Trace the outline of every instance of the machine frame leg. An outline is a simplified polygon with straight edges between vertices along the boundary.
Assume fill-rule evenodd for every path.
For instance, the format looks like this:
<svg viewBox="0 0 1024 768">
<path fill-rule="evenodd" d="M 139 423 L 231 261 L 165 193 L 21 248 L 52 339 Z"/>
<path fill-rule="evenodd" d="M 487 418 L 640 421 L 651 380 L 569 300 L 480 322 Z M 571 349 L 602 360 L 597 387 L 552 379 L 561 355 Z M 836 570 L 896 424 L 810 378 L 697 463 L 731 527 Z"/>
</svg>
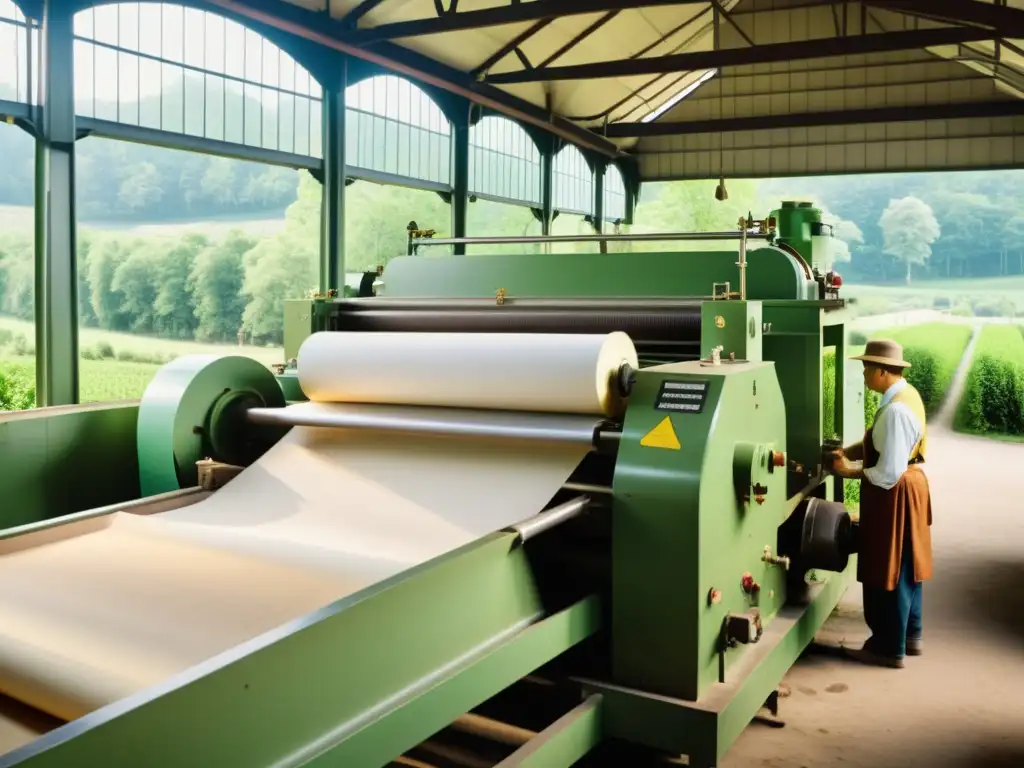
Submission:
<svg viewBox="0 0 1024 768">
<path fill-rule="evenodd" d="M 695 702 L 591 680 L 579 680 L 586 692 L 603 694 L 604 737 L 623 739 L 677 754 L 687 754 L 691 766 L 713 767 L 766 704 L 777 707 L 777 686 L 831 614 L 849 585 L 857 567 L 854 557 L 843 573 L 829 573 L 828 580 L 811 585 L 808 604 L 785 606 L 767 627 L 759 643 L 745 647 L 744 656 L 733 667 L 731 679 L 715 686 L 702 699 Z"/>
</svg>

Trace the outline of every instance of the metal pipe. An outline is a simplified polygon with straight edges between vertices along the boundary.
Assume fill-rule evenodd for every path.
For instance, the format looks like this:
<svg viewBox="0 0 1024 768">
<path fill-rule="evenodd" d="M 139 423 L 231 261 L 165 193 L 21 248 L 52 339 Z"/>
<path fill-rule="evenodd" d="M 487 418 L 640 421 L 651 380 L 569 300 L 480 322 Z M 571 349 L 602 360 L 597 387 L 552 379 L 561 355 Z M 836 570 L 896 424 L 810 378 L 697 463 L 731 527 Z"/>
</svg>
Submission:
<svg viewBox="0 0 1024 768">
<path fill-rule="evenodd" d="M 740 301 L 746 301 L 746 266 L 747 230 L 748 223 L 745 217 L 741 217 L 739 221 L 740 229 L 740 237 L 739 260 L 738 264 L 739 268 L 740 284 Z"/>
<path fill-rule="evenodd" d="M 209 496 L 209 492 L 197 486 L 193 486 L 128 501 L 85 510 L 60 517 L 26 524 L 0 531 L 0 540 L 11 538 L 120 512 L 142 515 L 154 514 L 195 504 Z"/>
<path fill-rule="evenodd" d="M 506 745 L 518 747 L 526 743 L 537 736 L 537 732 L 473 713 L 467 713 L 454 720 L 449 727 L 453 730 L 473 735 Z"/>
<path fill-rule="evenodd" d="M 505 531 L 518 533 L 520 542 L 524 542 L 533 537 L 579 515 L 587 508 L 591 501 L 588 496 L 581 496 L 507 527 Z"/>
<path fill-rule="evenodd" d="M 649 311 L 695 312 L 699 315 L 702 303 L 714 297 L 710 294 L 703 296 L 623 296 L 614 298 L 597 296 L 563 297 L 556 298 L 532 296 L 506 296 L 502 305 L 496 304 L 495 297 L 400 297 L 378 296 L 371 298 L 347 298 L 334 300 L 334 306 L 341 310 L 354 313 L 384 311 L 427 310 L 441 312 L 456 312 L 478 309 L 492 309 L 497 312 L 512 309 L 543 311 L 553 310 L 568 311 L 596 311 L 601 310 L 622 313 Z"/>
<path fill-rule="evenodd" d="M 503 423 L 494 423 L 492 415 L 468 410 L 460 414 L 457 409 L 423 408 L 403 408 L 401 412 L 382 406 L 345 404 L 345 409 L 316 410 L 297 405 L 284 408 L 252 408 L 247 411 L 247 420 L 253 424 L 281 426 L 298 426 L 355 429 L 372 429 L 417 434 L 552 441 L 584 444 L 593 448 L 599 442 L 617 438 L 619 434 L 596 430 L 600 421 L 584 416 L 565 416 L 557 422 L 541 418 L 536 414 L 516 414 Z"/>
<path fill-rule="evenodd" d="M 583 483 L 567 482 L 562 485 L 562 490 L 588 494 L 594 494 L 609 495 L 613 494 L 612 486 Z"/>
<path fill-rule="evenodd" d="M 692 232 L 616 234 L 568 235 L 490 236 L 453 238 L 418 238 L 411 241 L 413 247 L 436 245 L 481 245 L 580 242 L 597 242 L 620 241 L 626 242 L 645 241 L 718 241 L 742 239 L 744 233 L 738 232 L 720 231 L 722 232 Z M 769 233 L 746 233 L 748 239 L 766 240 L 770 237 Z"/>
</svg>

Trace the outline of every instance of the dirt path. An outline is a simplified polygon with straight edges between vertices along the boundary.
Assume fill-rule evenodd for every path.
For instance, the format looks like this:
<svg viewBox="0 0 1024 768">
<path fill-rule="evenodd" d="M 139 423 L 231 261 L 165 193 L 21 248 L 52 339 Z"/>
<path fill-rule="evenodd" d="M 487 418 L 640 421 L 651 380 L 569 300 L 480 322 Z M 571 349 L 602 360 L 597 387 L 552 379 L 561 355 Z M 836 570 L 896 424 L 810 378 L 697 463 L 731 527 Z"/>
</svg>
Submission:
<svg viewBox="0 0 1024 768">
<path fill-rule="evenodd" d="M 966 347 L 959 365 L 956 371 L 944 401 L 938 412 L 933 419 L 930 426 L 948 430 L 952 429 L 956 411 L 964 390 L 967 376 L 982 329 L 982 325 L 975 325 L 972 335 Z"/>
<path fill-rule="evenodd" d="M 939 428 L 932 438 L 927 469 L 933 490 L 935 578 L 924 589 L 925 655 L 908 659 L 904 670 L 876 669 L 826 655 L 809 653 L 792 669 L 786 680 L 792 694 L 782 701 L 781 713 L 788 726 L 777 730 L 756 724 L 749 726 L 721 764 L 722 768 L 823 768 L 861 766 L 880 768 L 1024 766 L 1024 501 L 1024 446 L 962 436 Z M 820 639 L 855 644 L 868 635 L 860 614 L 860 587 L 855 583 Z"/>
</svg>

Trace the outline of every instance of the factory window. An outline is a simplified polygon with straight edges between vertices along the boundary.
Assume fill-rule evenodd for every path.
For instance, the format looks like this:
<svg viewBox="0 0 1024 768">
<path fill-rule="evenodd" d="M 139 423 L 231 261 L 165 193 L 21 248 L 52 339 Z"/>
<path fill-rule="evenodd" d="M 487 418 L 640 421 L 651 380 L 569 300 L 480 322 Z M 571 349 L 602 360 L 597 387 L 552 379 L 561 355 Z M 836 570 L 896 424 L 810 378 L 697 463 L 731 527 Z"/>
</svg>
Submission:
<svg viewBox="0 0 1024 768">
<path fill-rule="evenodd" d="M 321 185 L 306 171 L 89 136 L 78 142 L 77 180 L 80 395 L 81 402 L 110 401 L 139 398 L 160 366 L 179 356 L 196 353 L 248 355 L 267 364 L 283 363 L 283 300 L 302 297 L 318 287 Z"/>
<path fill-rule="evenodd" d="M 33 103 L 33 67 L 38 58 L 38 32 L 11 0 L 0 0 L 0 411 L 30 408 L 35 404 L 35 338 L 34 305 L 35 267 L 34 254 L 35 239 L 34 218 L 35 144 L 33 137 L 16 124 L 16 119 L 27 116 L 27 104 Z"/>
<path fill-rule="evenodd" d="M 106 122 L 314 158 L 321 158 L 321 87 L 293 58 L 257 33 L 216 14 L 167 3 L 119 3 L 83 10 L 75 15 L 75 70 L 76 112 L 93 132 L 101 135 Z M 122 135 L 112 129 L 110 135 Z"/>
<path fill-rule="evenodd" d="M 38 27 L 30 23 L 16 5 L 10 0 L 0 0 L 0 115 L 6 114 L 2 102 L 26 104 L 35 103 L 34 94 L 36 82 L 33 66 L 38 57 L 32 54 L 33 50 L 38 51 L 39 41 Z"/>
<path fill-rule="evenodd" d="M 389 75 L 381 75 L 368 78 L 346 88 L 346 128 L 345 132 L 347 173 L 352 177 L 387 183 L 408 184 L 442 191 L 450 189 L 451 163 L 451 131 L 449 122 L 435 102 L 422 90 L 405 79 Z"/>
<path fill-rule="evenodd" d="M 357 280 L 357 272 L 372 270 L 384 265 L 393 258 L 408 253 L 408 224 L 414 221 L 421 230 L 434 229 L 438 238 L 450 236 L 451 208 L 436 192 L 402 186 L 385 185 L 363 181 L 358 181 L 347 187 L 345 203 L 345 262 L 348 282 Z M 422 248 L 421 253 L 435 256 L 451 254 L 451 248 L 447 246 Z"/>
<path fill-rule="evenodd" d="M 34 268 L 34 139 L 19 127 L 0 123 L 0 410 L 18 410 L 34 406 L 35 379 Z M 0 70 L 0 83 L 5 79 L 5 73 Z"/>
<path fill-rule="evenodd" d="M 541 224 L 530 208 L 479 198 L 469 204 L 467 215 L 467 236 L 538 236 L 542 234 Z M 540 253 L 544 249 L 538 244 L 519 244 L 476 245 L 467 247 L 467 254 L 530 253 Z"/>
<path fill-rule="evenodd" d="M 487 116 L 471 127 L 469 135 L 470 148 L 469 163 L 469 189 L 472 194 L 500 201 L 511 201 L 541 206 L 541 160 L 540 153 L 530 136 L 519 126 L 506 118 Z"/>
<path fill-rule="evenodd" d="M 553 207 L 563 213 L 575 213 L 589 216 L 593 211 L 593 172 L 581 152 L 575 146 L 567 145 L 555 155 L 553 163 Z"/>
<path fill-rule="evenodd" d="M 624 220 L 626 213 L 626 192 L 623 177 L 618 167 L 610 163 L 605 170 L 603 193 L 603 216 L 606 221 L 613 222 Z"/>
</svg>

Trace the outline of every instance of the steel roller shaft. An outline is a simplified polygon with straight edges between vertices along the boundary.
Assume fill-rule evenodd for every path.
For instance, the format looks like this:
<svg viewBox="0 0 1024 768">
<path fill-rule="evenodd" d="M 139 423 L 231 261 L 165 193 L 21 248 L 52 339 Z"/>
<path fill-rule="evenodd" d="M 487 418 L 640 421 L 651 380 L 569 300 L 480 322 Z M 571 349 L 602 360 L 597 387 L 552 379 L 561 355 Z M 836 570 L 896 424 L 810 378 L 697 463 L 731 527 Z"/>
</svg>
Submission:
<svg viewBox="0 0 1024 768">
<path fill-rule="evenodd" d="M 699 303 L 646 302 L 616 306 L 596 301 L 557 302 L 534 300 L 518 300 L 505 305 L 469 300 L 461 304 L 441 304 L 422 302 L 376 300 L 372 302 L 340 302 L 341 310 L 334 317 L 332 330 L 380 332 L 560 333 L 602 334 L 620 331 L 628 334 L 641 354 L 650 353 L 680 360 L 696 358 L 699 354 L 701 320 Z"/>
</svg>

